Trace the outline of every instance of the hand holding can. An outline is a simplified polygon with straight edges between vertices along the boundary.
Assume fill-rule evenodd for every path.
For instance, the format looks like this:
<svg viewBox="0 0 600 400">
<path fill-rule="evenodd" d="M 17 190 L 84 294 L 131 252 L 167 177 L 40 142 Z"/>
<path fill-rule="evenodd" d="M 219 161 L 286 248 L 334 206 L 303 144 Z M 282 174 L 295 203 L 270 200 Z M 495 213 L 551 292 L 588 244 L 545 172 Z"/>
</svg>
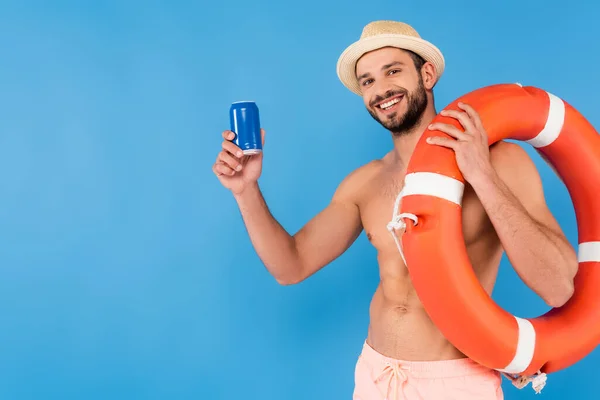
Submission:
<svg viewBox="0 0 600 400">
<path fill-rule="evenodd" d="M 230 126 L 231 130 L 235 135 L 233 142 L 241 149 L 244 155 L 252 155 L 262 153 L 262 142 L 260 128 L 260 121 L 258 108 L 255 102 L 251 101 L 240 101 L 232 104 L 230 108 Z"/>
<path fill-rule="evenodd" d="M 256 104 L 252 102 L 235 102 L 230 109 L 230 116 L 231 130 L 225 130 L 222 134 L 223 139 L 222 147 L 213 166 L 213 171 L 225 188 L 232 190 L 233 195 L 241 194 L 248 185 L 256 182 L 260 176 L 262 169 L 262 150 L 265 132 L 260 126 Z"/>
</svg>

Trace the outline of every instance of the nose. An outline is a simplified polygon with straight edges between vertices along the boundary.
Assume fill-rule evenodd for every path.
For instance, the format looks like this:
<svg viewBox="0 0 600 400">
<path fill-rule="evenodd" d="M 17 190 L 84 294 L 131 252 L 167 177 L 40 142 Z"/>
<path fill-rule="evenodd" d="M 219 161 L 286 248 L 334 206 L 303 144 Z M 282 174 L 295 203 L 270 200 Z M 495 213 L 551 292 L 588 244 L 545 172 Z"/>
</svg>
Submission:
<svg viewBox="0 0 600 400">
<path fill-rule="evenodd" d="M 393 90 L 392 88 L 385 84 L 385 82 L 375 82 L 373 89 L 374 92 L 376 97 L 379 98 L 384 99 L 389 96 L 389 94 L 394 91 Z"/>
</svg>

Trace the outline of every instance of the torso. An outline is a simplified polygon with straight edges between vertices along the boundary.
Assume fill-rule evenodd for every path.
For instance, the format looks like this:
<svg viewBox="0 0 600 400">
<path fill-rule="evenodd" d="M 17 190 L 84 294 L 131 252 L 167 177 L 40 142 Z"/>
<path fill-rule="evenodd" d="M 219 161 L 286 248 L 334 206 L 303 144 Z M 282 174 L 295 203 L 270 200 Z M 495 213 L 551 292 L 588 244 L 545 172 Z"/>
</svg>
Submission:
<svg viewBox="0 0 600 400">
<path fill-rule="evenodd" d="M 370 323 L 367 340 L 368 344 L 380 353 L 397 359 L 426 361 L 459 358 L 464 356 L 446 340 L 429 318 L 421 304 L 411 283 L 407 268 L 404 264 L 392 236 L 386 227 L 391 218 L 395 199 L 401 189 L 406 167 L 390 161 L 392 157 L 388 155 L 384 159 L 375 161 L 363 167 L 358 204 L 364 229 L 369 241 L 377 250 L 380 275 L 380 282 L 373 297 L 370 308 Z M 501 245 L 493 227 L 472 188 L 466 185 L 463 197 L 463 234 L 469 256 L 474 269 L 484 288 L 490 293 L 494 285 L 502 252 Z"/>
</svg>

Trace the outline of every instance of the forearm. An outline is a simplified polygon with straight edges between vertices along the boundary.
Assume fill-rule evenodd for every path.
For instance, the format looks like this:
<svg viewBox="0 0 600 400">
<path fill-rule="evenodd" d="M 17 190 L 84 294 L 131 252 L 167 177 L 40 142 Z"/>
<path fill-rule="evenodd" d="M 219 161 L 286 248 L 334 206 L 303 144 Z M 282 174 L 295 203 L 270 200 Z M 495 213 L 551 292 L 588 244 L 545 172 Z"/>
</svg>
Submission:
<svg viewBox="0 0 600 400">
<path fill-rule="evenodd" d="M 560 306 L 572 296 L 574 272 L 577 266 L 577 259 L 575 251 L 569 243 L 550 229 L 536 222 L 497 174 L 493 171 L 489 171 L 482 174 L 471 183 L 489 217 L 514 268 L 523 281 L 550 305 L 554 307 Z"/>
<path fill-rule="evenodd" d="M 245 189 L 242 194 L 233 196 L 237 202 L 248 233 L 255 250 L 267 269 L 279 283 L 290 283 L 296 281 L 301 273 L 300 261 L 294 239 L 277 221 L 270 212 L 257 183 Z"/>
</svg>

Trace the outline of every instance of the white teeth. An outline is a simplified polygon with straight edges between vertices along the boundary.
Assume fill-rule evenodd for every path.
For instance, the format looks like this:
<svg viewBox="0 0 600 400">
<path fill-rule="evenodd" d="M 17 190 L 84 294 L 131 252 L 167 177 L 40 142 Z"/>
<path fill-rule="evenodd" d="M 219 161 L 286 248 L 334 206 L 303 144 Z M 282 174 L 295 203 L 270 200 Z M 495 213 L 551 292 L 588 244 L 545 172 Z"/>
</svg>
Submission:
<svg viewBox="0 0 600 400">
<path fill-rule="evenodd" d="M 385 110 L 389 109 L 392 106 L 400 101 L 400 98 L 396 98 L 380 105 L 380 109 L 381 108 Z"/>
</svg>

